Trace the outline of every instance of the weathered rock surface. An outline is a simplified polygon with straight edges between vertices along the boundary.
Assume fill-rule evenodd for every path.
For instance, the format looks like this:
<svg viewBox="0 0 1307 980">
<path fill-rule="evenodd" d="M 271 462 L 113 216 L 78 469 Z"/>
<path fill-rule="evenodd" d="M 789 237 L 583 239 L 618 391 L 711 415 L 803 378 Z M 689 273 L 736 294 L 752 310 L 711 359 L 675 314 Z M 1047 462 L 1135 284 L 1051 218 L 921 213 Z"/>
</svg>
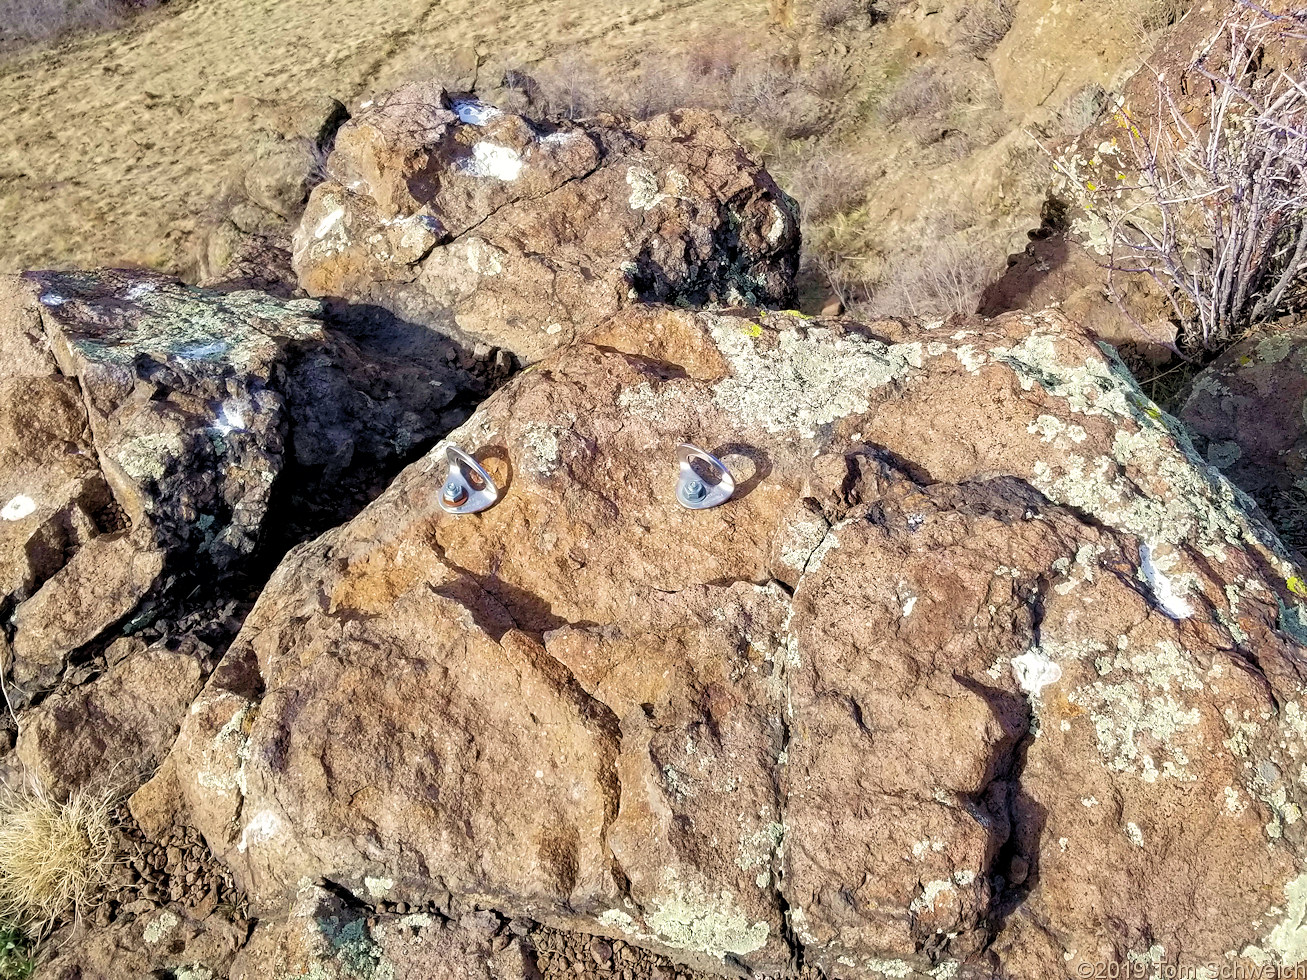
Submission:
<svg viewBox="0 0 1307 980">
<path fill-rule="evenodd" d="M 1288 542 L 1302 552 L 1307 551 L 1307 329 L 1307 324 L 1284 324 L 1237 343 L 1192 381 L 1179 415 L 1194 436 L 1196 446 L 1206 459 L 1257 501 Z"/>
<path fill-rule="evenodd" d="M 191 820 L 261 909 L 284 910 L 306 881 L 324 878 L 366 900 L 437 906 L 454 916 L 481 907 L 643 944 L 715 970 L 784 971 L 797 954 L 836 977 L 940 975 L 1039 977 L 1097 962 L 1297 964 L 1307 949 L 1301 855 L 1307 731 L 1299 574 L 1235 489 L 1203 464 L 1180 427 L 1143 396 L 1122 366 L 1055 313 L 925 325 L 815 321 L 790 315 L 696 314 L 656 308 L 629 311 L 510 382 L 450 437 L 489 466 L 504 497 L 481 516 L 454 518 L 437 508 L 444 447 L 413 464 L 359 517 L 288 555 L 185 721 L 169 763 Z M 739 490 L 727 506 L 691 513 L 675 504 L 673 446 L 690 439 L 734 466 Z"/>
<path fill-rule="evenodd" d="M 193 919 L 172 908 L 159 908 L 141 916 L 107 928 L 85 931 L 57 950 L 51 959 L 41 964 L 33 975 L 33 980 L 122 980 L 126 977 L 168 976 L 180 980 L 212 980 L 224 976 L 236 952 L 246 940 L 246 931 L 221 916 L 210 916 L 201 920 Z"/>
<path fill-rule="evenodd" d="M 202 286 L 226 289 L 254 289 L 289 297 L 297 287 L 290 261 L 291 239 L 336 132 L 348 115 L 342 103 L 325 96 L 287 103 L 270 103 L 240 95 L 234 100 L 239 114 L 245 116 L 253 129 L 250 150 L 229 176 L 211 208 L 213 215 L 196 238 L 192 259 L 197 283 Z"/>
<path fill-rule="evenodd" d="M 1110 288 L 1107 270 L 1085 248 L 1059 231 L 1031 241 L 1021 254 L 1010 256 L 1005 274 L 986 288 L 977 312 L 990 317 L 1017 310 L 1034 312 L 1056 306 L 1088 335 L 1156 365 L 1172 360 L 1177 331 L 1169 319 L 1173 312 L 1164 295 L 1147 276 L 1117 272 Z M 1113 288 L 1130 312 L 1127 316 L 1113 296 Z"/>
<path fill-rule="evenodd" d="M 6 279 L 0 291 L 0 614 L 12 620 L 13 678 L 24 691 L 50 687 L 73 651 L 93 641 L 176 574 L 224 575 L 248 570 L 250 555 L 268 535 L 269 513 L 276 499 L 310 498 L 300 511 L 331 510 L 357 470 L 374 480 L 466 415 L 456 400 L 485 386 L 457 364 L 458 349 L 425 333 L 415 340 L 377 328 L 350 336 L 325 324 L 318 300 L 281 301 L 253 292 L 210 293 L 149 272 L 35 273 Z M 296 515 L 273 522 L 290 526 L 303 518 Z"/>
<path fill-rule="evenodd" d="M 339 132 L 327 164 L 328 179 L 314 189 L 294 240 L 294 268 L 308 294 L 382 305 L 407 321 L 426 324 L 467 341 L 508 348 L 525 361 L 533 361 L 635 301 L 780 303 L 788 296 L 798 264 L 797 208 L 711 114 L 686 111 L 623 124 L 613 119 L 543 126 L 468 98 L 451 97 L 437 87 L 415 82 L 364 106 Z"/>
<path fill-rule="evenodd" d="M 269 977 L 311 977 L 315 980 L 352 980 L 366 978 L 402 980 L 540 980 L 532 949 L 519 937 L 510 934 L 496 915 L 486 912 L 469 914 L 454 922 L 427 913 L 369 916 L 367 910 L 347 905 L 337 896 L 311 884 L 300 890 L 287 916 L 261 922 L 248 945 L 243 948 L 230 969 L 232 980 L 262 980 Z"/>
<path fill-rule="evenodd" d="M 47 790 L 61 797 L 81 787 L 107 792 L 125 786 L 136 787 L 169 752 L 185 712 L 204 682 L 203 649 L 171 651 L 161 646 L 147 648 L 140 640 L 119 640 L 108 653 L 112 666 L 106 674 L 84 685 L 56 693 L 25 714 L 17 745 L 18 757 Z"/>
</svg>

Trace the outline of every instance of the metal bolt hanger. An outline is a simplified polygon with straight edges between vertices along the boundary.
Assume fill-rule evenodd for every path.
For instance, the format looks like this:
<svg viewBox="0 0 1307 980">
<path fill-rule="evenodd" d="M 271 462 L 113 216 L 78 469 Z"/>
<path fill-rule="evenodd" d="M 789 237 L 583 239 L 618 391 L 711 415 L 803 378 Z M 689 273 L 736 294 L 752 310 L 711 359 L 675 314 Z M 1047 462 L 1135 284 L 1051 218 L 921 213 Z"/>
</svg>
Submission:
<svg viewBox="0 0 1307 980">
<path fill-rule="evenodd" d="M 472 456 L 453 444 L 448 444 L 446 452 L 449 469 L 438 500 L 441 509 L 452 514 L 468 514 L 482 512 L 498 501 L 499 492 L 489 474 Z"/>
<path fill-rule="evenodd" d="M 677 447 L 676 454 L 679 465 L 679 471 L 676 489 L 677 500 L 684 507 L 695 510 L 713 508 L 730 500 L 735 488 L 734 479 L 727 466 L 715 456 L 691 444 L 683 443 Z M 692 464 L 697 460 L 711 471 L 706 477 L 698 472 Z"/>
</svg>

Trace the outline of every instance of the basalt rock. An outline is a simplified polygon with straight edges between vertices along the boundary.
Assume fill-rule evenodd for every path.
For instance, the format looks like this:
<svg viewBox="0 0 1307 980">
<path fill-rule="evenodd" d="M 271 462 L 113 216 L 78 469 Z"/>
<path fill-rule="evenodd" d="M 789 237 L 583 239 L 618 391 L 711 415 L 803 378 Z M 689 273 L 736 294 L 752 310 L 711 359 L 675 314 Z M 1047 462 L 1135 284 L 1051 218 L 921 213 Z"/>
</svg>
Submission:
<svg viewBox="0 0 1307 980">
<path fill-rule="evenodd" d="M 179 909 L 170 907 L 154 909 L 106 928 L 84 930 L 57 948 L 49 960 L 42 962 L 33 975 L 34 980 L 120 980 L 125 977 L 169 976 L 181 980 L 212 980 L 225 975 L 237 951 L 245 943 L 247 930 L 218 914 L 197 920 L 186 915 Z"/>
<path fill-rule="evenodd" d="M 79 788 L 106 791 L 139 786 L 144 776 L 151 774 L 170 750 L 183 716 L 204 682 L 204 649 L 193 644 L 187 649 L 170 650 L 160 644 L 147 649 L 142 640 L 119 640 L 107 653 L 112 665 L 104 676 L 68 690 L 57 692 L 25 714 L 17 745 L 17 756 L 46 789 L 61 798 Z"/>
<path fill-rule="evenodd" d="M 1184 399 L 1180 415 L 1206 459 L 1258 502 L 1288 542 L 1302 553 L 1307 551 L 1307 400 L 1307 324 L 1284 325 L 1261 332 L 1233 346 L 1194 379 Z"/>
<path fill-rule="evenodd" d="M 439 509 L 444 444 L 410 467 L 361 515 L 287 556 L 185 721 L 167 767 L 192 821 L 259 909 L 278 914 L 319 878 L 361 903 L 398 902 L 455 917 L 479 908 L 636 943 L 717 972 L 785 973 L 799 957 L 834 977 L 1038 977 L 1110 962 L 1295 964 L 1304 958 L 1305 654 L 1301 575 L 1240 493 L 1202 462 L 1181 427 L 1144 396 L 1121 364 L 1056 312 L 929 325 L 642 308 L 624 312 L 497 391 L 449 438 L 480 457 L 503 490 L 498 504 L 472 518 Z M 676 504 L 674 446 L 688 440 L 723 457 L 736 473 L 735 498 L 713 510 L 687 511 Z"/>
<path fill-rule="evenodd" d="M 496 915 L 486 912 L 469 914 L 459 921 L 424 912 L 370 916 L 366 908 L 346 904 L 338 895 L 310 884 L 299 891 L 288 915 L 260 922 L 252 938 L 231 966 L 231 980 L 260 980 L 273 976 L 310 977 L 322 980 L 352 980 L 363 977 L 403 980 L 540 980 L 532 948 L 520 937 L 512 935 Z"/>
<path fill-rule="evenodd" d="M 315 511 L 340 519 L 357 509 L 350 494 L 364 480 L 375 481 L 466 415 L 457 400 L 484 391 L 485 383 L 458 366 L 458 349 L 424 331 L 414 340 L 397 329 L 355 324 L 346 332 L 326 324 L 318 300 L 283 301 L 253 292 L 209 293 L 148 272 L 42 273 L 6 278 L 0 289 L 0 608 L 13 646 L 12 677 L 28 693 L 53 685 L 70 654 L 96 640 L 179 574 L 206 580 L 251 572 L 251 557 L 262 541 L 291 539 Z"/>
<path fill-rule="evenodd" d="M 798 264 L 797 208 L 711 114 L 685 111 L 641 121 L 598 120 L 541 124 L 429 85 L 409 84 L 363 107 L 340 130 L 327 163 L 328 179 L 315 188 L 294 239 L 294 267 L 307 293 L 378 304 L 410 322 L 425 324 L 466 341 L 507 348 L 524 361 L 534 361 L 633 301 L 781 303 L 788 297 Z"/>
</svg>

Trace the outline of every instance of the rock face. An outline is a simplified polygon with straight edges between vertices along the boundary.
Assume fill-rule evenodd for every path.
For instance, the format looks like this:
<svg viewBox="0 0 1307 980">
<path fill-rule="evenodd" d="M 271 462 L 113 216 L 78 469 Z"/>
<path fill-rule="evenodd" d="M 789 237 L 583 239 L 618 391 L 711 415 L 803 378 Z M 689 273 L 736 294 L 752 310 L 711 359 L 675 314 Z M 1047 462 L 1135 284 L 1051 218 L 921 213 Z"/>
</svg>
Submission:
<svg viewBox="0 0 1307 980">
<path fill-rule="evenodd" d="M 241 95 L 232 101 L 237 114 L 246 116 L 254 134 L 249 154 L 230 175 L 210 210 L 216 213 L 196 238 L 192 261 L 199 285 L 228 289 L 257 289 L 283 296 L 292 295 L 296 285 L 290 265 L 290 241 L 338 128 L 349 117 L 342 103 L 326 96 L 288 103 L 265 103 Z"/>
<path fill-rule="evenodd" d="M 498 916 L 488 912 L 471 913 L 456 921 L 444 922 L 440 917 L 423 913 L 371 916 L 321 888 L 310 885 L 301 890 L 287 916 L 261 924 L 248 945 L 240 953 L 231 967 L 231 980 L 257 980 L 277 976 L 319 978 L 323 980 L 353 980 L 366 977 L 399 980 L 539 980 L 533 951 L 518 937 L 510 935 Z"/>
<path fill-rule="evenodd" d="M 480 907 L 642 944 L 715 971 L 782 972 L 801 956 L 833 977 L 1042 975 L 1100 962 L 1297 964 L 1307 948 L 1301 854 L 1307 752 L 1301 576 L 1235 490 L 1200 460 L 1180 427 L 1143 396 L 1123 367 L 1055 313 L 917 325 L 647 309 L 628 310 L 509 383 L 449 437 L 482 459 L 503 490 L 497 505 L 472 518 L 442 512 L 443 444 L 409 468 L 360 516 L 288 555 L 185 720 L 167 767 L 194 824 L 263 911 L 284 910 L 316 878 L 372 901 L 436 907 L 454 917 Z M 723 457 L 736 471 L 736 497 L 714 510 L 686 511 L 674 502 L 675 445 L 687 439 Z"/>
<path fill-rule="evenodd" d="M 133 920 L 104 929 L 86 931 L 58 949 L 50 960 L 41 963 L 33 975 L 36 980 L 117 980 L 129 976 L 169 976 L 181 980 L 211 980 L 224 975 L 236 952 L 246 940 L 245 930 L 216 915 L 200 920 L 181 915 L 171 909 L 156 909 Z"/>
<path fill-rule="evenodd" d="M 799 237 L 795 205 L 709 114 L 686 111 L 620 125 L 613 119 L 545 126 L 428 85 L 410 84 L 366 106 L 340 129 L 327 164 L 328 179 L 314 189 L 294 239 L 293 266 L 308 294 L 379 304 L 409 322 L 427 324 L 467 341 L 506 348 L 532 362 L 633 301 L 782 303 L 788 296 L 797 266 Z"/>
<path fill-rule="evenodd" d="M 1257 501 L 1286 539 L 1302 553 L 1307 547 L 1307 323 L 1270 329 L 1234 345 L 1192 381 L 1180 415 L 1207 461 Z"/>
<path fill-rule="evenodd" d="M 170 749 L 185 712 L 203 684 L 202 650 L 169 650 L 161 646 L 148 648 L 139 640 L 121 640 L 110 650 L 109 659 L 115 663 L 104 676 L 66 691 L 56 693 L 25 715 L 17 744 L 17 755 L 46 789 L 61 797 L 80 787 L 108 790 L 124 786 L 135 787 L 160 763 Z"/>
<path fill-rule="evenodd" d="M 243 570 L 266 532 L 270 507 L 298 483 L 302 494 L 347 482 L 351 467 L 375 471 L 445 431 L 465 414 L 452 406 L 462 393 L 481 389 L 481 383 L 454 365 L 457 349 L 426 335 L 410 350 L 368 336 L 356 341 L 324 323 L 317 300 L 279 301 L 255 292 L 207 293 L 148 272 L 35 273 L 3 280 L 0 296 L 0 614 L 12 618 L 13 678 L 26 691 L 51 686 L 71 653 L 95 639 L 162 586 L 165 576 L 187 572 L 221 576 Z"/>
</svg>

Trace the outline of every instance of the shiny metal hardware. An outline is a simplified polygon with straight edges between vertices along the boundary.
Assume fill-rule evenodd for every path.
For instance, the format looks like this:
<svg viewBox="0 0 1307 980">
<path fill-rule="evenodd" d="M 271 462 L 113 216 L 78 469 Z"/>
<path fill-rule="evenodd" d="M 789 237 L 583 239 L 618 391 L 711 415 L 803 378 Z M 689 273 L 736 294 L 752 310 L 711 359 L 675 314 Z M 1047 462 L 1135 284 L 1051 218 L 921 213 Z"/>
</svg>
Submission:
<svg viewBox="0 0 1307 980">
<path fill-rule="evenodd" d="M 498 500 L 499 492 L 489 474 L 473 457 L 451 443 L 447 448 L 448 472 L 438 500 L 440 507 L 450 514 L 469 514 L 484 511 Z"/>
<path fill-rule="evenodd" d="M 708 509 L 724 503 L 730 499 L 735 489 L 734 479 L 726 465 L 715 456 L 687 443 L 678 446 L 676 452 L 679 468 L 676 496 L 679 503 L 689 509 Z M 701 464 L 699 470 L 693 465 L 696 461 Z M 706 474 L 700 469 L 708 469 Z"/>
</svg>

